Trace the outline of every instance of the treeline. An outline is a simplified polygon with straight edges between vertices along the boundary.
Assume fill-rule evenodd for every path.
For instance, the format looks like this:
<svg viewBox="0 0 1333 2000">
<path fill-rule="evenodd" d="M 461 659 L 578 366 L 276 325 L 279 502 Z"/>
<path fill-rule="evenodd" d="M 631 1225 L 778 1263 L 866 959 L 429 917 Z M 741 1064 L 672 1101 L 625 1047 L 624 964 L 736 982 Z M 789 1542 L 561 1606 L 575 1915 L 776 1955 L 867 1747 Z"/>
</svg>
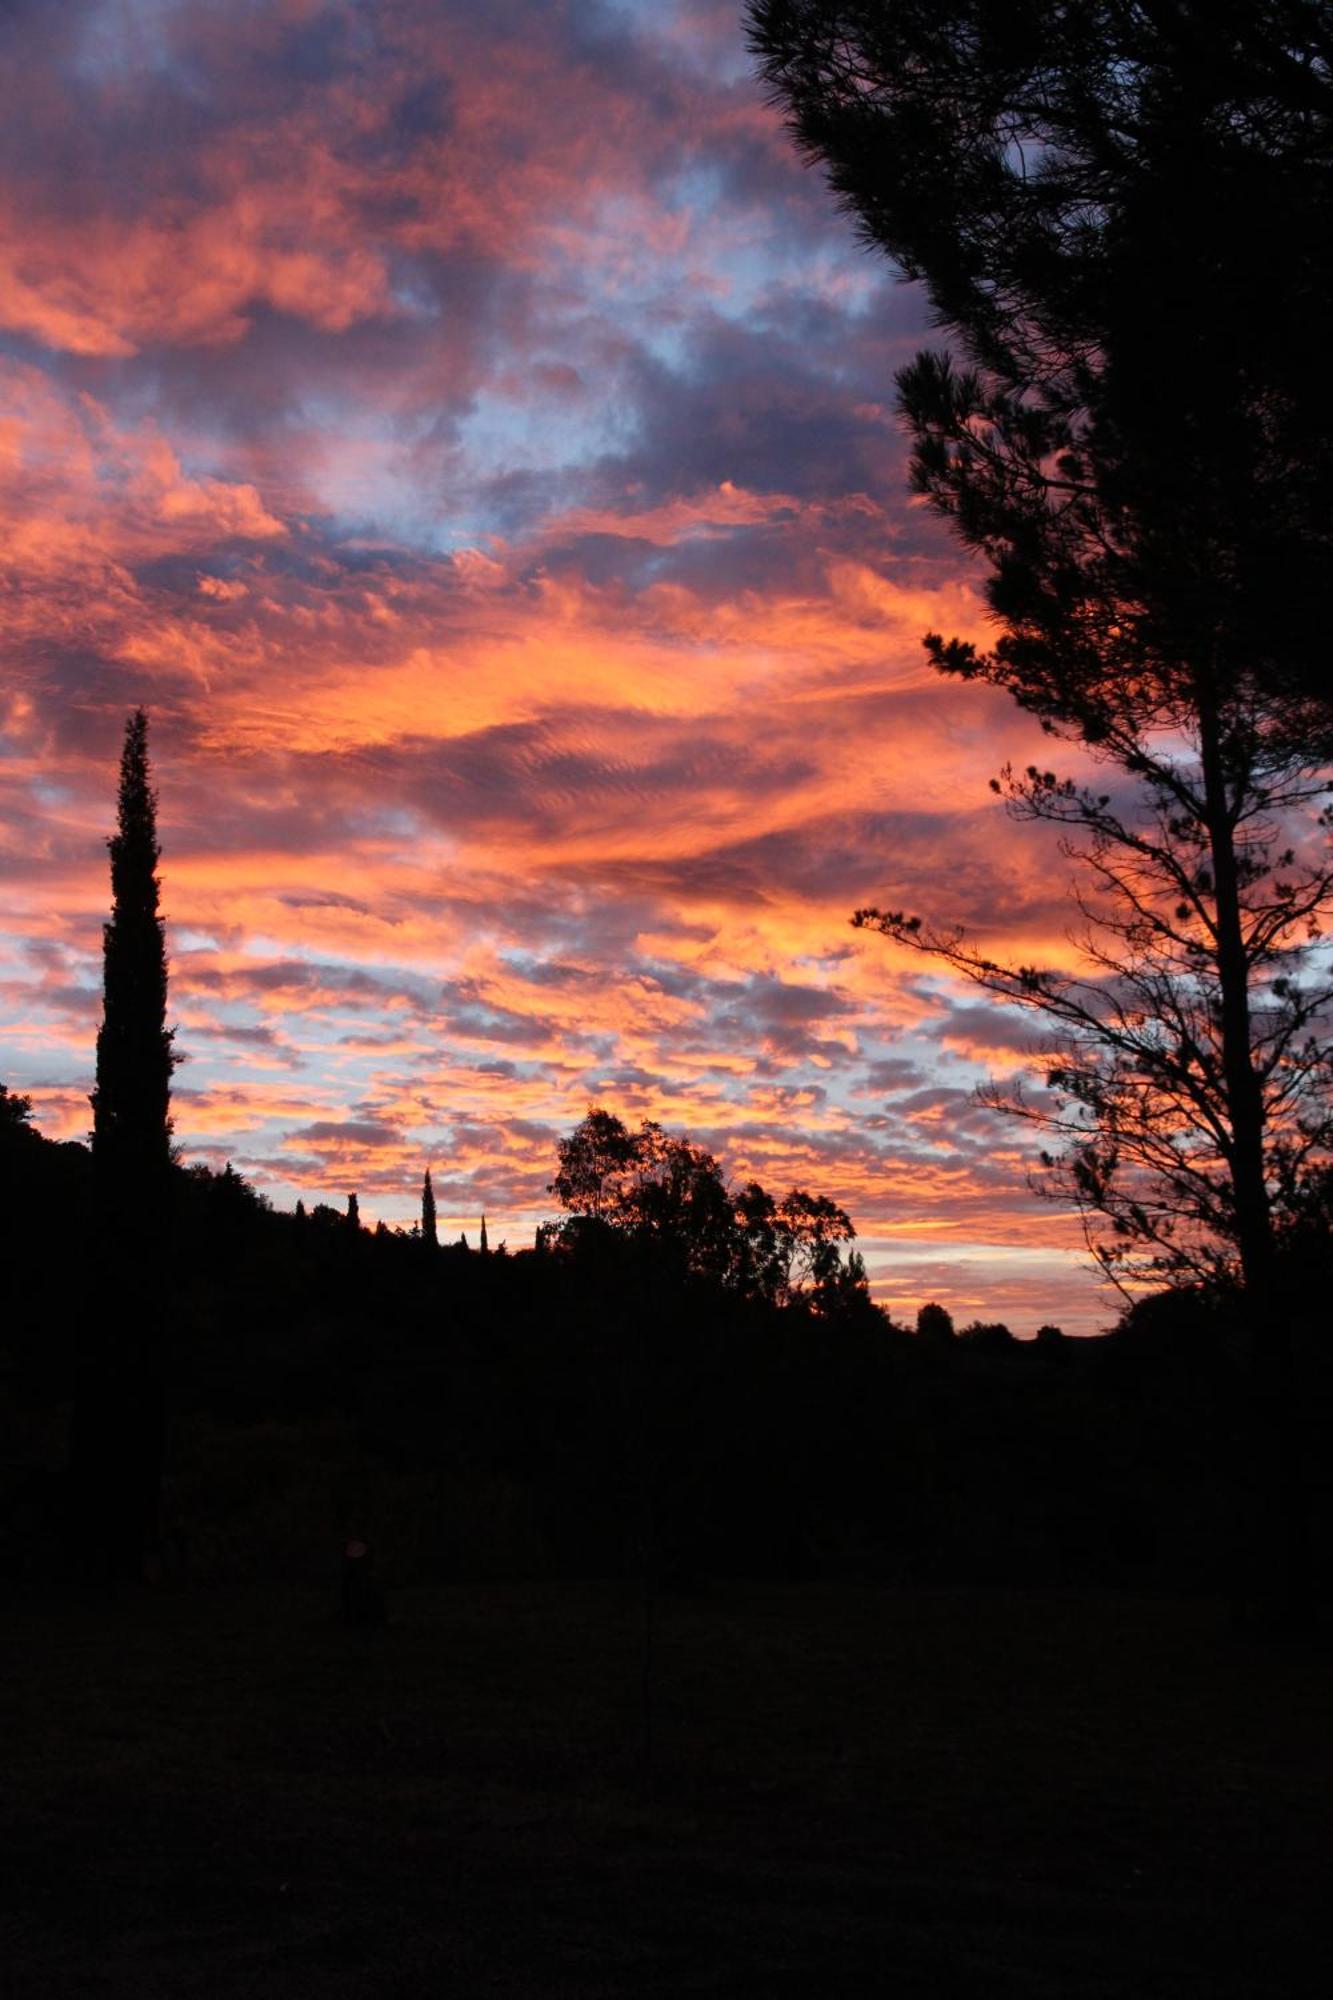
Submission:
<svg viewBox="0 0 1333 2000">
<path fill-rule="evenodd" d="M 367 1536 L 388 1584 L 466 1576 L 643 1576 L 684 1588 L 734 1574 L 1230 1588 L 1240 1386 L 1226 1307 L 1193 1291 L 1159 1296 L 1104 1340 L 1013 1342 L 992 1328 L 958 1339 L 942 1313 L 918 1334 L 893 1326 L 856 1286 L 822 1294 L 798 1269 L 783 1298 L 698 1268 L 670 1236 L 584 1214 L 544 1248 L 484 1256 L 405 1233 L 354 1228 L 335 1210 L 303 1217 L 275 1211 L 234 1172 L 173 1169 L 162 1269 L 167 1480 L 151 1573 L 197 1580 L 255 1575 L 332 1576 L 346 1536 Z M 0 1199 L 12 1227 L 3 1278 L 0 1389 L 9 1441 L 0 1510 L 0 1563 L 31 1580 L 59 1574 L 79 1553 L 68 1534 L 65 1434 L 82 1332 L 106 1309 L 101 1269 L 77 1250 L 95 1237 L 96 1178 L 85 1147 L 53 1144 L 12 1118 L 0 1143 Z M 1313 1307 L 1303 1335 L 1306 1437 L 1322 1551 L 1333 1511 L 1327 1472 L 1333 1382 Z"/>
</svg>

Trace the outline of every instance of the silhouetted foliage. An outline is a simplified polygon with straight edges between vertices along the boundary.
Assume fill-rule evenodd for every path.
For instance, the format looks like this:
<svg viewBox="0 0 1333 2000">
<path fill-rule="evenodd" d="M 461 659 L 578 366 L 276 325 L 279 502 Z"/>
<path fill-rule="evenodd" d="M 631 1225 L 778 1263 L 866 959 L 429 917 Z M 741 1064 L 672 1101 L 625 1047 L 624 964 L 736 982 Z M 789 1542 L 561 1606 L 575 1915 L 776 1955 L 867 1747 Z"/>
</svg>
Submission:
<svg viewBox="0 0 1333 2000">
<path fill-rule="evenodd" d="M 612 1114 L 597 1106 L 559 1146 L 560 1169 L 550 1188 L 572 1215 L 565 1233 L 576 1236 L 605 1229 L 620 1231 L 679 1261 L 689 1273 L 773 1304 L 786 1305 L 799 1297 L 824 1314 L 870 1309 L 864 1267 L 857 1253 L 841 1254 L 855 1233 L 848 1215 L 832 1201 L 795 1188 L 778 1201 L 755 1181 L 731 1190 L 716 1159 L 707 1151 L 647 1120 L 634 1135 Z"/>
<path fill-rule="evenodd" d="M 167 966 L 163 920 L 160 916 L 156 806 L 147 753 L 148 718 L 141 708 L 128 719 L 121 761 L 117 833 L 108 841 L 114 909 L 103 933 L 104 974 L 102 1023 L 98 1033 L 93 1138 L 94 1157 L 111 1187 L 132 1187 L 135 1201 L 145 1199 L 145 1190 L 165 1171 L 170 1154 L 169 1094 L 173 1064 L 172 1033 L 166 1026 Z"/>
<path fill-rule="evenodd" d="M 946 1308 L 933 1301 L 923 1304 L 918 1311 L 915 1330 L 917 1338 L 929 1346 L 938 1347 L 950 1344 L 957 1338 L 953 1317 Z"/>
<path fill-rule="evenodd" d="M 438 1247 L 438 1241 L 436 1207 L 430 1171 L 427 1167 L 424 1176 L 422 1190 L 420 1231 L 423 1242 L 433 1249 Z"/>
<path fill-rule="evenodd" d="M 596 1220 L 620 1218 L 625 1213 L 629 1187 L 638 1164 L 638 1145 L 620 1119 L 603 1109 L 594 1107 L 558 1148 L 558 1171 L 549 1189 L 569 1212 Z"/>
<path fill-rule="evenodd" d="M 948 1336 L 936 1347 L 901 1332 L 874 1308 L 827 1318 L 800 1292 L 787 1305 L 689 1269 L 650 1237 L 604 1223 L 563 1233 L 552 1250 L 480 1258 L 450 1244 L 428 1259 L 405 1233 L 348 1233 L 344 1213 L 327 1205 L 304 1221 L 269 1208 L 237 1174 L 194 1168 L 171 1173 L 172 1216 L 164 1263 L 171 1342 L 165 1353 L 174 1486 L 172 1539 L 192 1576 L 312 1576 L 334 1591 L 345 1526 L 375 1547 L 382 1583 L 474 1575 L 651 1575 L 663 1586 L 738 1574 L 974 1582 L 1232 1586 L 1227 1540 L 1236 1439 L 1245 1422 L 1233 1303 L 1202 1288 L 1143 1303 L 1109 1339 L 980 1346 Z M 0 1562 L 60 1561 L 60 1462 L 43 1442 L 68 1400 L 75 1346 L 98 1271 L 63 1253 L 97 1213 L 89 1151 L 32 1134 L 16 1153 L 0 1144 L 0 1202 L 41 1284 L 13 1256 L 0 1263 L 0 1401 L 16 1458 L 53 1470 L 36 1524 L 28 1475 L 17 1500 L 26 1539 L 7 1544 L 0 1490 Z M 1323 1552 L 1333 1523 L 1333 1365 L 1324 1328 L 1328 1275 L 1313 1269 L 1298 1332 L 1306 1363 L 1304 1413 Z"/>
<path fill-rule="evenodd" d="M 33 1129 L 31 1125 L 31 1100 L 27 1096 L 10 1092 L 5 1085 L 0 1084 L 0 1144 L 11 1143 L 31 1136 Z"/>
<path fill-rule="evenodd" d="M 1053 1097 L 1009 1102 L 1062 1135 L 1051 1184 L 1103 1228 L 1094 1245 L 1107 1270 L 1220 1271 L 1240 1277 L 1250 1301 L 1259 1510 L 1280 1521 L 1260 1555 L 1295 1608 L 1304 1564 L 1290 1339 L 1277 1287 L 1280 1220 L 1333 1147 L 1328 1066 L 1314 1036 L 1331 989 L 1309 933 L 1333 897 L 1321 805 L 1329 745 L 1321 595 L 1333 544 L 1333 440 L 1318 344 L 1333 294 L 1333 99 L 1323 6 L 1145 8 L 976 0 L 933 8 L 768 0 L 751 11 L 764 71 L 870 238 L 922 281 L 964 359 L 925 353 L 899 375 L 900 405 L 913 437 L 912 483 L 988 563 L 987 595 L 1001 632 L 992 652 L 930 634 L 937 669 L 1005 688 L 1053 733 L 1080 738 L 1114 774 L 1107 792 L 1034 767 L 996 782 L 1014 813 L 1072 829 L 1083 874 L 1084 976 L 996 961 L 983 945 L 899 911 L 861 910 L 857 918 L 1046 1018 L 1059 1038 L 1047 1074 Z"/>
<path fill-rule="evenodd" d="M 1325 581 L 1333 551 L 1333 422 L 1324 388 L 1324 332 L 1333 304 L 1333 88 L 1326 0 L 1127 7 L 1102 0 L 952 0 L 925 8 L 910 0 L 751 0 L 751 43 L 805 153 L 820 162 L 866 238 L 926 287 L 937 316 L 978 372 L 958 373 L 926 357 L 902 377 L 922 491 L 950 484 L 963 539 L 985 546 L 991 536 L 967 461 L 999 451 L 1013 500 L 1045 541 L 1062 521 L 1065 553 L 1084 581 L 1061 578 L 1063 638 L 1075 642 L 1089 554 L 1100 547 L 1110 571 L 1127 559 L 1157 584 L 1146 598 L 1124 589 L 1126 649 L 1105 656 L 1113 671 L 1137 679 L 1149 630 L 1172 659 L 1206 659 L 1222 684 L 1251 676 L 1263 700 L 1311 698 L 1326 717 L 1333 694 L 1325 664 Z M 1017 548 L 989 586 L 1013 632 L 1036 601 Z"/>
<path fill-rule="evenodd" d="M 870 1302 L 849 1216 L 829 1198 L 729 1185 L 711 1153 L 648 1122 L 636 1134 L 599 1109 L 561 1144 L 555 1184 L 570 1213 L 529 1252 L 469 1257 L 465 1241 L 422 1258 L 418 1232 L 359 1228 L 358 1201 L 282 1215 L 233 1168 L 165 1166 L 156 1201 L 108 1203 L 103 1170 L 84 1147 L 49 1145 L 32 1127 L 26 1101 L 0 1089 L 0 1205 L 25 1256 L 0 1260 L 0 1400 L 8 1436 L 43 1435 L 74 1396 L 70 1473 L 35 1456 L 0 1493 L 0 1565 L 30 1572 L 44 1549 L 119 1575 L 326 1573 L 337 1555 L 329 1524 L 381 1553 L 392 1576 L 601 1573 L 634 1576 L 647 1593 L 725 1573 L 1001 1580 L 1218 1579 L 1219 1524 L 1229 1503 L 1222 1468 L 1239 1426 L 1235 1290 L 1219 1282 L 1142 1304 L 1108 1342 L 1019 1344 L 999 1323 L 975 1322 L 959 1339 L 943 1307 L 923 1306 L 912 1341 Z M 1303 1301 L 1297 1336 L 1318 1358 L 1303 1414 L 1311 1440 L 1333 1429 L 1333 1391 L 1323 1327 L 1331 1179 L 1315 1177 L 1279 1246 L 1287 1292 Z M 343 1574 L 349 1618 L 373 1623 L 384 1606 L 378 1569 Z M 172 1496 L 161 1503 L 162 1439 L 168 1414 L 174 1439 Z M 70 1260 L 69 1238 L 99 1240 L 103 1257 Z M 1333 1518 L 1326 1482 L 1317 1518 Z"/>
<path fill-rule="evenodd" d="M 156 805 L 147 753 L 148 718 L 140 708 L 127 721 L 120 767 L 116 832 L 109 841 L 113 912 L 103 934 L 103 1017 L 97 1040 L 92 1161 L 99 1196 L 91 1230 L 100 1284 L 95 1307 L 81 1323 L 76 1347 L 70 1432 L 73 1508 L 83 1561 L 98 1576 L 137 1577 L 158 1538 L 165 1447 L 164 1354 L 171 1156 L 170 1079 L 175 1059 L 165 1018 L 168 978 L 164 925 L 160 915 Z"/>
<path fill-rule="evenodd" d="M 959 1332 L 958 1339 L 980 1352 L 993 1354 L 1004 1352 L 1015 1344 L 1015 1338 L 1009 1327 L 1004 1322 L 985 1322 L 978 1320 L 970 1323 Z"/>
<path fill-rule="evenodd" d="M 1140 798 L 1096 791 L 1035 767 L 997 782 L 1013 811 L 1082 834 L 1091 979 L 999 963 L 958 933 L 872 909 L 857 918 L 945 959 L 983 986 L 1045 1015 L 1068 1050 L 1053 1066 L 1055 1127 L 1070 1140 L 1056 1185 L 1114 1225 L 1099 1247 L 1113 1265 L 1143 1245 L 1168 1268 L 1228 1245 L 1257 1296 L 1271 1283 L 1274 1201 L 1290 1201 L 1330 1143 L 1328 1075 L 1310 1034 L 1329 994 L 1317 964 L 1301 982 L 1308 928 L 1333 895 L 1333 874 L 1300 837 L 1323 793 L 1325 745 L 1301 708 L 1269 699 L 1273 648 L 1306 662 L 1323 651 L 1321 599 L 1333 531 L 1333 435 L 1312 355 L 1297 365 L 1252 263 L 1273 253 L 1274 190 L 1286 188 L 1275 279 L 1309 300 L 1333 296 L 1333 228 L 1309 230 L 1316 212 L 1333 222 L 1328 75 L 1302 66 L 1321 36 L 1319 9 L 1150 11 L 972 0 L 933 9 L 777 0 L 751 8 L 755 47 L 799 134 L 875 242 L 928 287 L 940 318 L 974 365 L 927 353 L 900 375 L 901 408 L 914 440 L 913 483 L 990 564 L 987 592 L 1002 632 L 992 654 L 934 636 L 926 641 L 937 668 L 1002 686 L 1054 731 L 1078 736 L 1136 783 Z M 1283 567 L 1299 545 L 1303 585 Z"/>
</svg>

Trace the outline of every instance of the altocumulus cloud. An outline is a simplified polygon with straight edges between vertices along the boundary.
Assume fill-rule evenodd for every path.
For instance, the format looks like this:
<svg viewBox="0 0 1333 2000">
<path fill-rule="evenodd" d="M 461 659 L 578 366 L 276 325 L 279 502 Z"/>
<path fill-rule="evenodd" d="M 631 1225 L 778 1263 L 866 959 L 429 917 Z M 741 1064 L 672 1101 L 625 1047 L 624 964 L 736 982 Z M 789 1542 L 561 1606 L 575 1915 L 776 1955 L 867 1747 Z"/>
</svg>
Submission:
<svg viewBox="0 0 1333 2000">
<path fill-rule="evenodd" d="M 890 382 L 924 326 L 917 298 L 859 250 L 750 79 L 733 6 L 496 4 L 75 0 L 7 9 L 0 146 L 0 558 L 4 589 L 0 822 L 13 908 L 0 968 L 5 1080 L 32 1087 L 51 1130 L 85 1129 L 115 753 L 126 708 L 151 707 L 182 1048 L 177 1133 L 189 1157 L 234 1158 L 282 1200 L 358 1175 L 368 1216 L 409 1217 L 425 1157 L 441 1164 L 453 1226 L 503 1202 L 515 1241 L 545 1207 L 554 1141 L 599 1096 L 717 1145 L 734 1172 L 817 1186 L 851 1207 L 893 1301 L 912 1305 L 895 1271 L 976 1273 L 1022 1247 L 1022 1296 L 1070 1324 L 1097 1314 L 1062 1218 L 1031 1205 L 1018 1138 L 967 1108 L 989 1051 L 1013 1060 L 1015 1038 L 846 927 L 849 907 L 870 897 L 968 920 L 1029 950 L 1062 949 L 1062 903 L 1046 856 L 988 804 L 987 776 L 1028 747 L 1023 721 L 986 690 L 941 689 L 922 666 L 922 630 L 984 631 L 976 585 L 942 534 L 905 501 Z"/>
</svg>

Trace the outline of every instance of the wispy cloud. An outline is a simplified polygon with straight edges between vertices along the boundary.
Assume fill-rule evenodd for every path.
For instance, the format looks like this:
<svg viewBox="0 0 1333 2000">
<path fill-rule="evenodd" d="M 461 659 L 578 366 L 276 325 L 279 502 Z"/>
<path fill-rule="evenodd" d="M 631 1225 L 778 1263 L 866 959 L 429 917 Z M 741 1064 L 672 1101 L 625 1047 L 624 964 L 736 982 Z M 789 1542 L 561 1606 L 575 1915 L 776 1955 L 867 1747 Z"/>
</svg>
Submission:
<svg viewBox="0 0 1333 2000">
<path fill-rule="evenodd" d="M 933 681 L 918 643 L 925 627 L 984 632 L 976 584 L 943 533 L 905 499 L 891 376 L 923 331 L 916 297 L 860 251 L 750 81 L 732 6 L 464 4 L 74 0 L 10 8 L 0 72 L 11 111 L 0 146 L 0 586 L 4 590 L 0 831 L 11 909 L 0 964 L 2 1063 L 62 1133 L 86 1128 L 114 761 L 126 708 L 152 708 L 180 1044 L 176 1129 L 189 1156 L 233 1161 L 283 1198 L 359 1188 L 368 1216 L 408 1217 L 427 1159 L 454 1227 L 486 1208 L 518 1242 L 548 1205 L 555 1140 L 594 1099 L 689 1130 L 741 1173 L 820 1187 L 852 1208 L 890 1301 L 953 1284 L 955 1309 L 1096 1322 L 1068 1221 L 1031 1201 L 1019 1137 L 972 1102 L 984 1069 L 1027 1061 L 1026 1033 L 846 925 L 853 904 L 873 898 L 968 921 L 1025 949 L 1061 950 L 1066 916 L 1052 854 L 998 814 L 985 780 L 1030 734 L 998 696 Z"/>
</svg>

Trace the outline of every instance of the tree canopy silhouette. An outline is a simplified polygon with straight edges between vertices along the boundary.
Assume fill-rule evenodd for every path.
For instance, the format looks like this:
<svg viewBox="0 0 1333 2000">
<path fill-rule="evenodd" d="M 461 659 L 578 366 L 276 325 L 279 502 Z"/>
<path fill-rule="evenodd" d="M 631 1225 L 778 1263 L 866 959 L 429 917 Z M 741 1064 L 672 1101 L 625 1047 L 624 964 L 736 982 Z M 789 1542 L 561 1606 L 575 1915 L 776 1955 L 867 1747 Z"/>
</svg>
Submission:
<svg viewBox="0 0 1333 2000">
<path fill-rule="evenodd" d="M 957 1336 L 953 1318 L 947 1309 L 936 1302 L 932 1301 L 924 1304 L 918 1310 L 915 1329 L 916 1335 L 924 1344 L 937 1347 L 946 1347 L 952 1344 Z"/>
<path fill-rule="evenodd" d="M 1197 9 L 957 0 L 940 7 L 775 0 L 751 8 L 755 46 L 805 148 L 821 160 L 869 238 L 925 283 L 941 320 L 972 365 L 925 353 L 899 376 L 900 405 L 913 439 L 913 484 L 988 563 L 987 593 L 1001 632 L 991 652 L 929 634 L 926 647 L 941 671 L 1000 685 L 1054 732 L 1078 736 L 1141 789 L 1101 792 L 1035 767 L 997 782 L 1014 812 L 1074 829 L 1093 892 L 1086 901 L 1091 985 L 997 961 L 957 933 L 870 908 L 859 915 L 995 991 L 1047 1012 L 1073 1040 L 1057 1071 L 1074 1111 L 1070 1191 L 1110 1214 L 1117 1243 L 1147 1241 L 1169 1261 L 1181 1248 L 1168 1218 L 1181 1212 L 1230 1244 L 1255 1298 L 1272 1291 L 1275 1199 L 1287 1200 L 1328 1135 L 1319 1100 L 1329 1079 L 1309 1041 L 1325 989 L 1299 983 L 1300 951 L 1331 892 L 1317 820 L 1327 743 L 1307 702 L 1274 698 L 1326 644 L 1313 618 L 1333 532 L 1333 456 L 1326 407 L 1254 301 L 1255 269 L 1281 239 L 1281 298 L 1333 297 L 1333 230 L 1313 227 L 1333 207 L 1326 7 Z M 1291 195 L 1276 223 L 1268 205 L 1278 187 Z M 1146 1168 L 1165 1205 L 1144 1200 L 1143 1173 Z M 1103 1143 L 1089 1152 L 1086 1113 Z"/>
<path fill-rule="evenodd" d="M 819 1312 L 868 1302 L 864 1266 L 857 1252 L 842 1253 L 856 1235 L 848 1214 L 830 1200 L 795 1188 L 779 1201 L 756 1182 L 730 1189 L 717 1159 L 706 1150 L 648 1120 L 634 1134 L 612 1113 L 595 1106 L 558 1148 L 559 1170 L 550 1188 L 570 1214 L 569 1232 L 604 1227 L 651 1245 L 679 1262 L 689 1273 L 779 1305 L 804 1297 Z"/>
<path fill-rule="evenodd" d="M 1065 587 L 1077 582 L 1059 633 L 1067 655 L 1094 551 L 1103 585 L 1119 572 L 1124 646 L 1105 650 L 1100 665 L 1137 682 L 1159 649 L 1170 663 L 1201 657 L 1222 681 L 1247 675 L 1268 700 L 1310 698 L 1329 717 L 1323 582 L 1333 550 L 1333 419 L 1324 390 L 1323 349 L 1333 290 L 1333 12 L 1325 0 L 1187 0 L 1171 7 L 1068 0 L 752 0 L 751 43 L 805 153 L 821 163 L 866 238 L 925 286 L 938 318 L 970 366 L 958 369 L 924 356 L 900 378 L 921 488 L 939 499 L 946 486 L 961 534 L 995 560 L 999 554 L 971 475 L 990 466 L 1047 549 L 1059 521 Z M 995 563 L 989 590 L 1009 625 L 1033 597 L 1020 544 Z M 1067 698 L 1076 662 L 1056 655 L 1055 683 Z"/>
<path fill-rule="evenodd" d="M 1301 1559 L 1289 1335 L 1279 1296 L 1278 1222 L 1328 1154 L 1330 1071 L 1315 1034 L 1329 989 L 1308 947 L 1333 890 L 1320 807 L 1329 741 L 1322 584 L 1333 549 L 1333 438 L 1319 350 L 1333 292 L 1333 21 L 1323 0 L 1254 6 L 1059 4 L 1057 0 L 948 0 L 942 5 L 755 0 L 751 32 L 767 79 L 868 238 L 923 284 L 959 355 L 925 353 L 899 375 L 900 406 L 913 440 L 912 484 L 987 563 L 987 597 L 1001 631 L 992 651 L 929 634 L 935 667 L 1004 688 L 1054 733 L 1077 737 L 1118 774 L 1106 791 L 1036 767 L 996 782 L 1014 812 L 1072 829 L 1085 883 L 1084 977 L 1000 961 L 960 933 L 897 911 L 862 910 L 856 918 L 1053 1021 L 1064 1042 L 1048 1073 L 1056 1102 L 1034 1107 L 1070 1141 L 1056 1174 L 1083 1207 L 1111 1220 L 1102 1260 L 1115 1265 L 1128 1245 L 1169 1271 L 1219 1248 L 1248 1296 L 1266 1488 L 1287 1521 L 1282 1567 L 1293 1594 Z"/>
<path fill-rule="evenodd" d="M 12 1092 L 4 1084 L 0 1084 L 0 1139 L 8 1140 L 20 1136 L 31 1136 L 31 1100 L 25 1095 Z"/>
</svg>

